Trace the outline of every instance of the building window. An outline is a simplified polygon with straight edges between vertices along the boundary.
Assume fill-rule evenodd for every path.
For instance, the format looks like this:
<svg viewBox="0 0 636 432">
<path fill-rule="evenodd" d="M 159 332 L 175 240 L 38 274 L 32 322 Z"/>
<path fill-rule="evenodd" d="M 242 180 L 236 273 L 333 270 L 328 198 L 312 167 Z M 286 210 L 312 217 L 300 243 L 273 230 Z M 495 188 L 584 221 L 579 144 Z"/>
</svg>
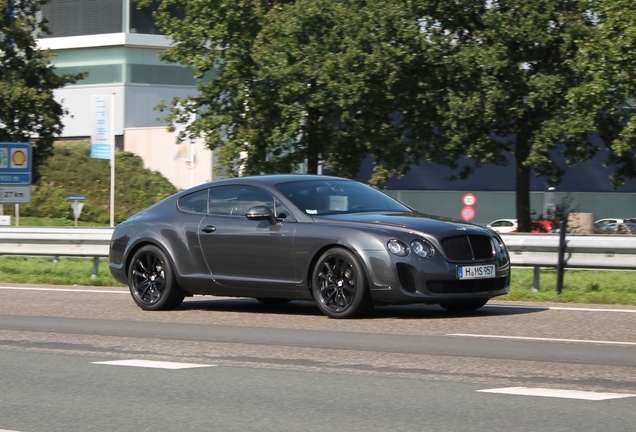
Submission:
<svg viewBox="0 0 636 432">
<path fill-rule="evenodd" d="M 43 5 L 42 14 L 48 21 L 49 35 L 42 35 L 42 38 L 77 36 L 123 32 L 122 0 L 50 0 L 47 4 Z"/>
</svg>

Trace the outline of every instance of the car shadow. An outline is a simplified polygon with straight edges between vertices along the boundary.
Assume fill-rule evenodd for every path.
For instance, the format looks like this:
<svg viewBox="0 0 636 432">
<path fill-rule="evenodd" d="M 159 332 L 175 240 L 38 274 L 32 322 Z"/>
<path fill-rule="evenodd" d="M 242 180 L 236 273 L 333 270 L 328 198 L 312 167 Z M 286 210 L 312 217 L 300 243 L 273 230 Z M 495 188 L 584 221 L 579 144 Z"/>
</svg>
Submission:
<svg viewBox="0 0 636 432">
<path fill-rule="evenodd" d="M 508 316 L 542 312 L 550 309 L 546 307 L 509 304 L 505 305 L 500 303 L 491 305 L 488 304 L 476 311 L 468 312 L 449 312 L 437 305 L 412 304 L 406 305 L 396 305 L 376 306 L 370 313 L 359 319 L 437 319 Z M 252 298 L 224 298 L 216 299 L 212 297 L 194 297 L 183 302 L 177 310 L 194 310 L 264 314 L 311 316 L 325 316 L 312 301 L 293 301 L 283 304 L 263 304 Z"/>
</svg>

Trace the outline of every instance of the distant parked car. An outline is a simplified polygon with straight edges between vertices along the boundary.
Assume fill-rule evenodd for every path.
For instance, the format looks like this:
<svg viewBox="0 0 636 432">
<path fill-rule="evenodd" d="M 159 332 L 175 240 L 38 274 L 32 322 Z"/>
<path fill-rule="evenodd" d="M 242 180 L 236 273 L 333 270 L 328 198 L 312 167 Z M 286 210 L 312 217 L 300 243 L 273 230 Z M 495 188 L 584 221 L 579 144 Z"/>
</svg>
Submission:
<svg viewBox="0 0 636 432">
<path fill-rule="evenodd" d="M 594 232 L 598 234 L 636 234 L 636 223 L 631 223 L 617 223 L 595 224 L 595 228 Z"/>
<path fill-rule="evenodd" d="M 597 228 L 601 229 L 606 225 L 612 224 L 631 223 L 636 223 L 636 218 L 604 218 L 598 220 L 594 222 L 594 226 Z"/>
<path fill-rule="evenodd" d="M 518 228 L 518 224 L 516 219 L 497 219 L 486 225 L 496 232 L 501 233 L 508 233 L 517 232 Z"/>
<path fill-rule="evenodd" d="M 554 224 L 552 221 L 546 220 L 532 220 L 531 227 L 531 233 L 549 233 L 554 231 Z"/>
</svg>

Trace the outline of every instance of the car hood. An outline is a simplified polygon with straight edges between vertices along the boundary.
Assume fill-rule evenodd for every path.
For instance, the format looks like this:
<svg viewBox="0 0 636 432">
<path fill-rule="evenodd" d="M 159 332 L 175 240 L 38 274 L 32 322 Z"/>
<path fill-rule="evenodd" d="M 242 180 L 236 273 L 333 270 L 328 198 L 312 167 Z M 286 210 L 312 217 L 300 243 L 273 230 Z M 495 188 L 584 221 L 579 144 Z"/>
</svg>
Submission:
<svg viewBox="0 0 636 432">
<path fill-rule="evenodd" d="M 441 237 L 462 234 L 481 234 L 492 233 L 492 231 L 482 226 L 476 224 L 444 217 L 435 216 L 416 212 L 408 213 L 375 213 L 369 212 L 367 213 L 341 214 L 324 216 L 313 218 L 317 222 L 355 224 L 369 226 L 379 226 L 384 228 L 401 230 L 406 231 L 415 231 L 434 234 Z"/>
</svg>

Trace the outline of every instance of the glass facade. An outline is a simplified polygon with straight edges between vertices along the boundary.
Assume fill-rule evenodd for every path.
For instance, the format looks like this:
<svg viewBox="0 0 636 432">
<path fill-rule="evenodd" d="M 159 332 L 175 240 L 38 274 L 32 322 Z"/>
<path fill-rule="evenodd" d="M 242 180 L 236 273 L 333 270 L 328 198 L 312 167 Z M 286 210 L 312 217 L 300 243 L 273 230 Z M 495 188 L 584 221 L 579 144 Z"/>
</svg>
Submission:
<svg viewBox="0 0 636 432">
<path fill-rule="evenodd" d="M 76 36 L 124 32 L 123 19 L 123 0 L 50 0 L 48 4 L 43 5 L 42 14 L 48 21 L 48 26 L 50 34 L 41 36 L 45 38 Z"/>
<path fill-rule="evenodd" d="M 56 52 L 55 63 L 57 73 L 75 73 L 88 72 L 88 77 L 76 83 L 77 84 L 132 83 L 195 86 L 196 82 L 191 68 L 185 68 L 177 64 L 169 64 L 162 62 L 159 58 L 159 49 L 142 48 L 118 46 L 102 47 L 60 50 Z"/>
<path fill-rule="evenodd" d="M 153 34 L 162 34 L 156 25 L 153 14 L 159 6 L 160 0 L 152 0 L 151 5 L 140 9 L 134 0 L 51 0 L 42 8 L 42 14 L 48 21 L 48 26 L 51 34 L 42 36 L 46 38 L 76 36 L 126 32 L 130 33 Z M 176 8 L 172 7 L 172 12 L 176 14 Z M 127 15 L 123 15 L 125 10 Z"/>
</svg>

